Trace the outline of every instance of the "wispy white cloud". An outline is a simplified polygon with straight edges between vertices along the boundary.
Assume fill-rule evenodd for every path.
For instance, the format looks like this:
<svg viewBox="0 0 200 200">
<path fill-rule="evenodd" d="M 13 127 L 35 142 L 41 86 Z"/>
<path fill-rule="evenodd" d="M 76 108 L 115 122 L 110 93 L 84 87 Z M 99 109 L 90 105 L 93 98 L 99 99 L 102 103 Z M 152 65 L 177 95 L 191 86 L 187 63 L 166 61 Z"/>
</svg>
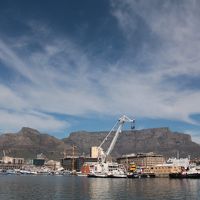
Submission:
<svg viewBox="0 0 200 200">
<path fill-rule="evenodd" d="M 4 85 L 0 84 L 0 108 L 2 109 L 6 109 L 10 110 L 11 109 L 18 110 L 18 111 L 22 110 L 28 106 L 27 102 L 22 99 L 21 97 L 16 94 L 16 92 Z"/>
<path fill-rule="evenodd" d="M 48 131 L 52 132 L 56 132 L 59 133 L 62 129 L 62 131 L 66 130 L 69 126 L 70 125 L 66 122 L 57 120 L 53 117 L 49 115 L 45 115 L 44 113 L 37 113 L 29 111 L 19 112 L 14 111 L 0 110 L 0 122 L 1 132 L 11 132 L 20 130 L 23 127 L 29 127 L 40 130 L 40 131 L 44 132 Z"/>
<path fill-rule="evenodd" d="M 1 62 L 5 64 L 8 67 L 21 73 L 23 76 L 28 78 L 32 81 L 34 81 L 34 77 L 29 68 L 24 62 L 22 58 L 21 60 L 12 49 L 1 40 L 0 41 L 0 56 Z"/>
<path fill-rule="evenodd" d="M 185 130 L 185 134 L 186 133 L 192 136 L 192 141 L 196 143 L 200 144 L 200 137 L 199 136 L 200 132 L 199 131 L 189 130 Z"/>
<path fill-rule="evenodd" d="M 149 38 L 146 44 L 145 53 L 138 55 L 143 56 L 141 59 L 147 60 L 150 70 L 146 72 L 136 73 L 133 79 L 136 79 L 136 88 L 138 88 L 140 97 L 139 97 L 141 104 L 143 101 L 143 115 L 148 116 L 148 112 L 152 116 L 183 120 L 188 122 L 193 123 L 189 116 L 191 113 L 200 111 L 197 103 L 200 99 L 200 90 L 193 91 L 189 88 L 185 87 L 180 89 L 179 84 L 185 80 L 179 80 L 172 83 L 169 78 L 185 75 L 189 77 L 195 76 L 200 73 L 199 63 L 200 59 L 199 53 L 200 42 L 199 33 L 199 5 L 198 1 L 175 1 L 167 1 L 163 2 L 155 1 L 132 1 L 128 0 L 120 1 L 112 1 L 113 9 L 113 16 L 115 16 L 119 23 L 119 25 L 127 38 L 127 47 L 130 51 L 135 47 L 131 45 L 135 35 L 135 30 L 139 29 L 142 24 L 138 24 L 137 18 L 140 19 L 149 30 L 146 34 Z M 152 41 L 150 37 L 158 38 Z M 135 95 L 138 96 L 138 91 Z"/>
<path fill-rule="evenodd" d="M 1 131 L 8 132 L 17 131 L 22 127 L 26 126 L 27 127 L 37 128 L 38 130 L 45 131 L 57 132 L 57 133 L 68 128 L 70 125 L 68 122 L 56 119 L 56 118 L 43 112 L 37 111 L 38 109 L 34 104 L 33 102 L 27 99 L 28 95 L 26 95 L 27 91 L 21 91 L 17 89 L 16 91 L 3 85 L 0 85 L 0 123 Z"/>
<path fill-rule="evenodd" d="M 61 121 L 49 114 L 45 114 L 45 118 L 41 115 L 44 113 L 52 113 L 74 115 L 82 115 L 88 112 L 101 112 L 102 103 L 98 96 L 98 91 L 91 85 L 90 78 L 91 74 L 88 71 L 89 61 L 84 54 L 72 43 L 66 39 L 55 39 L 46 43 L 45 41 L 42 45 L 42 48 L 35 52 L 29 51 L 28 39 L 26 36 L 26 44 L 22 45 L 24 38 L 18 38 L 15 42 L 14 47 L 12 44 L 13 40 L 6 43 L 2 41 L 0 43 L 0 58 L 4 65 L 20 74 L 26 81 L 13 78 L 13 82 L 10 86 L 1 85 L 0 90 L 0 106 L 3 110 L 1 112 L 4 119 L 1 124 L 1 128 L 11 127 L 11 128 L 23 126 L 38 127 L 43 130 L 47 130 L 58 131 L 69 126 L 69 122 Z M 39 110 L 39 115 L 32 114 Z M 8 117 L 9 119 L 5 124 L 5 122 Z M 31 43 L 32 38 L 29 38 Z M 40 40 L 38 42 L 43 43 Z"/>
<path fill-rule="evenodd" d="M 1 115 L 6 119 L 12 119 L 1 123 L 8 127 L 23 126 L 27 125 L 37 127 L 44 129 L 62 129 L 68 126 L 68 122 L 63 122 L 47 113 L 67 114 L 77 116 L 82 116 L 92 114 L 117 115 L 124 113 L 138 117 L 143 117 L 169 119 L 176 119 L 191 123 L 195 123 L 189 116 L 193 113 L 199 113 L 200 109 L 198 105 L 200 101 L 200 93 L 199 89 L 193 90 L 189 88 L 179 88 L 179 82 L 171 82 L 170 78 L 185 74 L 188 76 L 199 75 L 200 71 L 199 64 L 200 58 L 198 54 L 200 45 L 200 39 L 198 35 L 199 25 L 199 15 L 195 5 L 197 2 L 193 1 L 193 4 L 188 4 L 185 0 L 181 6 L 174 6 L 172 1 L 168 1 L 162 5 L 157 1 L 137 1 L 121 0 L 113 1 L 112 14 L 118 20 L 120 28 L 123 32 L 126 38 L 127 42 L 123 57 L 116 61 L 114 65 L 104 60 L 100 63 L 101 57 L 95 62 L 93 57 L 83 50 L 84 48 L 76 44 L 71 38 L 58 36 L 51 30 L 47 27 L 39 25 L 39 30 L 37 24 L 31 23 L 31 29 L 34 35 L 20 38 L 15 38 L 15 43 L 10 38 L 7 42 L 0 40 L 0 60 L 8 67 L 18 73 L 26 79 L 26 83 L 14 79 L 12 86 L 0 85 L 0 106 L 4 108 Z M 133 59 L 126 60 L 128 55 L 131 59 L 135 32 L 138 28 L 138 18 L 143 21 L 144 25 L 148 27 L 150 38 L 142 46 L 138 51 L 136 57 L 132 56 L 138 61 L 145 60 L 149 66 L 147 70 L 138 69 L 137 62 L 132 62 Z M 33 42 L 39 46 L 37 50 L 31 51 L 30 44 Z M 46 34 L 51 37 L 43 40 Z M 104 65 L 104 70 L 101 70 L 101 65 Z M 34 34 L 41 34 L 41 38 Z M 11 114 L 9 109 L 10 107 L 13 113 Z M 38 115 L 32 114 L 38 111 Z"/>
<path fill-rule="evenodd" d="M 181 74 L 193 75 L 196 73 L 200 74 L 199 63 L 199 54 L 198 54 L 200 46 L 199 30 L 200 21 L 199 20 L 200 16 L 199 11 L 199 2 L 195 0 L 193 1 L 170 1 L 161 2 L 156 0 L 148 1 L 141 0 L 143 1 L 117 0 L 119 1 L 113 1 L 113 14 L 116 18 L 125 35 L 128 36 L 129 45 L 135 36 L 135 30 L 140 28 L 141 24 L 138 24 L 138 20 L 144 24 L 142 25 L 147 27 L 148 32 L 144 33 L 149 37 L 152 36 L 156 38 L 156 41 L 147 41 L 146 45 L 152 47 L 146 49 L 148 51 L 142 59 L 147 59 L 152 56 L 155 60 L 148 64 L 155 69 L 154 72 L 158 71 L 159 75 L 164 75 L 175 76 Z M 157 44 L 161 48 L 154 49 Z M 130 45 L 131 49 L 135 47 Z M 153 47 L 152 42 L 154 42 Z"/>
</svg>

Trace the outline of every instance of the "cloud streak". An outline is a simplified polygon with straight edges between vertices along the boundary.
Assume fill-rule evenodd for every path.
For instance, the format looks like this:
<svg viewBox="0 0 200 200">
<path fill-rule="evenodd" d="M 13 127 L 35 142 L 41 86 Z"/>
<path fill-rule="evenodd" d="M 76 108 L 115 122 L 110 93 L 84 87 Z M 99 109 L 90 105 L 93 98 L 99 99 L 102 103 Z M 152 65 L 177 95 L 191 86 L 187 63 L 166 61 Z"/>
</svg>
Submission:
<svg viewBox="0 0 200 200">
<path fill-rule="evenodd" d="M 187 87 L 180 88 L 180 82 L 176 78 L 184 74 L 189 78 L 200 75 L 200 58 L 198 54 L 200 46 L 199 29 L 199 13 L 197 7 L 198 2 L 194 1 L 189 5 L 186 0 L 180 5 L 174 5 L 172 0 L 162 4 L 157 1 L 139 1 L 119 0 L 112 2 L 112 15 L 118 21 L 119 31 L 123 32 L 126 43 L 123 54 L 119 59 L 111 63 L 101 55 L 95 55 L 96 59 L 82 46 L 77 44 L 72 38 L 60 36 L 47 27 L 40 25 L 40 30 L 35 23 L 31 23 L 32 35 L 24 37 L 15 38 L 13 42 L 10 38 L 6 41 L 0 40 L 0 60 L 8 68 L 14 70 L 23 78 L 17 79 L 13 78 L 12 84 L 7 86 L 1 83 L 0 88 L 0 113 L 2 117 L 2 127 L 12 127 L 29 126 L 45 130 L 62 130 L 68 127 L 70 123 L 58 119 L 51 113 L 85 117 L 93 114 L 98 115 L 118 115 L 125 113 L 132 116 L 152 118 L 173 119 L 195 124 L 190 115 L 194 113 L 199 113 L 200 92 L 198 86 L 194 91 Z M 142 34 L 146 39 L 140 38 L 137 32 L 140 27 L 141 22 L 144 29 L 150 31 Z M 33 42 L 37 47 L 34 51 L 30 50 Z M 137 49 L 134 49 L 134 44 L 137 44 Z M 37 32 L 41 37 L 36 36 Z"/>
<path fill-rule="evenodd" d="M 143 84 L 148 86 L 150 92 L 143 90 L 145 95 L 160 113 L 161 114 L 151 112 L 153 116 L 183 120 L 192 123 L 192 121 L 189 117 L 190 114 L 194 112 L 199 112 L 197 101 L 199 101 L 200 96 L 198 87 L 196 91 L 191 91 L 191 88 L 184 87 L 180 90 L 179 85 L 186 80 L 178 79 L 172 83 L 170 80 L 185 75 L 185 79 L 191 78 L 200 74 L 199 62 L 200 58 L 199 53 L 200 39 L 198 34 L 199 30 L 199 17 L 198 1 L 194 1 L 190 2 L 186 1 L 176 2 L 172 1 L 168 1 L 161 3 L 158 1 L 131 1 L 127 0 L 123 1 L 113 1 L 113 14 L 119 22 L 119 25 L 127 38 L 128 44 L 132 44 L 135 36 L 135 31 L 140 28 L 136 20 L 138 18 L 146 26 L 148 40 L 146 42 L 143 54 L 138 55 L 143 55 L 142 59 L 147 60 L 150 70 L 146 72 L 142 72 L 140 79 L 143 80 Z M 127 51 L 131 51 L 134 46 L 130 45 L 127 45 Z M 154 97 L 149 99 L 146 95 L 152 93 Z M 155 42 L 152 38 L 158 38 Z"/>
</svg>

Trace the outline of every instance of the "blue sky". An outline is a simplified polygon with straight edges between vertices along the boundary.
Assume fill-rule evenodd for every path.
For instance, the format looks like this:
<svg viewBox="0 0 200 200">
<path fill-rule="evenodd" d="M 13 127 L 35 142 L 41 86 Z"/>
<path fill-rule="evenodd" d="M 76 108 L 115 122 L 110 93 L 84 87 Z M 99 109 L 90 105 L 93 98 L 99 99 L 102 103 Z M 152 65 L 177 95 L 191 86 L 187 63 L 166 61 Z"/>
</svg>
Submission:
<svg viewBox="0 0 200 200">
<path fill-rule="evenodd" d="M 70 132 L 80 130 L 92 131 L 99 130 L 109 130 L 118 118 L 123 114 L 136 119 L 136 128 L 168 127 L 172 130 L 191 134 L 193 140 L 200 143 L 200 54 L 200 2 L 193 0 L 167 0 L 163 1 L 157 0 L 142 1 L 130 0 L 62 0 L 58 1 L 20 0 L 16 1 L 8 0 L 0 0 L 0 7 L 0 126 L 1 132 L 14 132 L 25 126 L 35 128 L 42 132 L 46 132 L 61 138 L 66 137 Z"/>
</svg>

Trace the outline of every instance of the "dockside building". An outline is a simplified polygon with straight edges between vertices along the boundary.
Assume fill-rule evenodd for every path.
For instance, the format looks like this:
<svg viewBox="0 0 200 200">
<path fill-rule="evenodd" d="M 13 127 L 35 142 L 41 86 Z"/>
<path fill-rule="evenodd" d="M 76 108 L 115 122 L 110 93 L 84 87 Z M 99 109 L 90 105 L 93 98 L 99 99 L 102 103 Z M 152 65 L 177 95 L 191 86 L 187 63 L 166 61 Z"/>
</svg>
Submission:
<svg viewBox="0 0 200 200">
<path fill-rule="evenodd" d="M 141 153 L 133 154 L 121 155 L 123 156 L 117 159 L 118 163 L 122 164 L 126 166 L 127 164 L 127 167 L 130 163 L 134 163 L 137 165 L 135 166 L 147 167 L 156 166 L 154 165 L 163 164 L 165 162 L 165 158 L 161 155 L 151 152 L 149 153 Z"/>
</svg>

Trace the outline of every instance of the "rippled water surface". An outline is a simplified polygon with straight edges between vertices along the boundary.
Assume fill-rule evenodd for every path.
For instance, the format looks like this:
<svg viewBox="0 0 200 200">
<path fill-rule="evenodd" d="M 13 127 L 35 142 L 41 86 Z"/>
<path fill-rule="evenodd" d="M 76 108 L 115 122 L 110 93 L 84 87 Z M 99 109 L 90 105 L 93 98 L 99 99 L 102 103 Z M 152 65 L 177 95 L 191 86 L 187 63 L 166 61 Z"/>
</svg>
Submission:
<svg viewBox="0 0 200 200">
<path fill-rule="evenodd" d="M 157 199 L 168 200 L 184 200 L 182 199 L 200 200 L 200 179 L 195 180 L 189 179 L 179 180 L 165 178 L 143 179 L 104 179 L 70 176 L 0 176 L 0 200 L 55 200 L 78 199 L 92 199 L 96 200 L 103 199 L 110 199 L 114 200 L 123 199 L 146 200 L 153 200 Z"/>
</svg>

